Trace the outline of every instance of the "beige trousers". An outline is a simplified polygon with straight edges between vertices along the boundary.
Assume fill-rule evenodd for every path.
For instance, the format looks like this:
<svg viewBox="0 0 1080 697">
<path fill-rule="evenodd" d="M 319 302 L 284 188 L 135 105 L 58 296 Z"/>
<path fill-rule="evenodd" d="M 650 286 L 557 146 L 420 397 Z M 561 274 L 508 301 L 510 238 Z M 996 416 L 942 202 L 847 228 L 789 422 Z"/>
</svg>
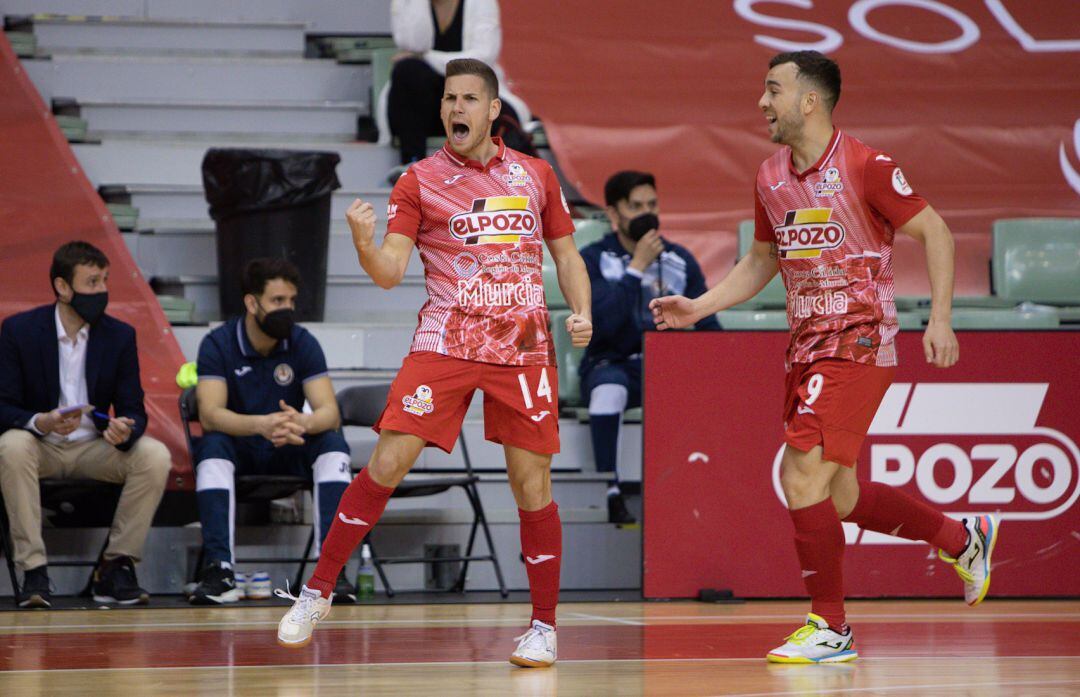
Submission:
<svg viewBox="0 0 1080 697">
<path fill-rule="evenodd" d="M 81 478 L 124 484 L 114 517 L 105 554 L 106 559 L 126 556 L 139 560 L 154 515 L 164 491 L 171 464 L 170 451 L 160 442 L 147 436 L 142 436 L 128 452 L 119 451 L 100 437 L 73 443 L 55 444 L 39 439 L 27 430 L 12 429 L 0 434 L 0 486 L 11 529 L 15 563 L 23 570 L 36 568 L 47 563 L 42 533 L 39 478 Z"/>
</svg>

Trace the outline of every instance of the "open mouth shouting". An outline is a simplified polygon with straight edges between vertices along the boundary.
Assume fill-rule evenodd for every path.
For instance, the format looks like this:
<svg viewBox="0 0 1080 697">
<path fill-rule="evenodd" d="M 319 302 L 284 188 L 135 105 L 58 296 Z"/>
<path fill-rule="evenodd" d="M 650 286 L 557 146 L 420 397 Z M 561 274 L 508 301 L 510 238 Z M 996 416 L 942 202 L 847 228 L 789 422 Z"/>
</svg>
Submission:
<svg viewBox="0 0 1080 697">
<path fill-rule="evenodd" d="M 450 138 L 453 145 L 462 146 L 468 141 L 471 131 L 470 126 L 466 123 L 455 119 L 451 124 Z"/>
</svg>

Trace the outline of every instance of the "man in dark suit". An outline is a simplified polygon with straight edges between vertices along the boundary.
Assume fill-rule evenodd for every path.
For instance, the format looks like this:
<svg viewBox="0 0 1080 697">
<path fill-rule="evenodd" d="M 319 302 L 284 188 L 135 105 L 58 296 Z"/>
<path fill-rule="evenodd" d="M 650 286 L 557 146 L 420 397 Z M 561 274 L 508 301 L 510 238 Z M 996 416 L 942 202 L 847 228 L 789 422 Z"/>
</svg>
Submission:
<svg viewBox="0 0 1080 697">
<path fill-rule="evenodd" d="M 107 545 L 92 580 L 95 602 L 146 603 L 149 595 L 138 586 L 133 563 L 139 559 L 154 514 L 163 494 L 171 463 L 167 447 L 143 433 L 148 423 L 143 400 L 134 327 L 104 314 L 107 303 L 108 258 L 87 242 L 75 241 L 61 246 L 54 256 L 49 276 L 58 302 L 8 317 L 0 329 L 0 483 L 12 533 L 15 562 L 25 573 L 17 601 L 20 607 L 49 607 L 51 602 L 41 521 L 38 478 L 86 478 L 124 484 Z"/>
</svg>

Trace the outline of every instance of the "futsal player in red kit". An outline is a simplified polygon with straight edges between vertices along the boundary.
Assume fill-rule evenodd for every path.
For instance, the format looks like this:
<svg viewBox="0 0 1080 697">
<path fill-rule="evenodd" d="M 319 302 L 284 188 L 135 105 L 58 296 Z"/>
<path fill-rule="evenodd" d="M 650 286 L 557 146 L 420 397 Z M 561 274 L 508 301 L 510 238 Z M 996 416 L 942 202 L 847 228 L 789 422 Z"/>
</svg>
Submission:
<svg viewBox="0 0 1080 697">
<path fill-rule="evenodd" d="M 552 329 L 570 333 L 574 346 L 586 346 L 592 334 L 589 278 L 571 236 L 575 229 L 557 179 L 547 162 L 511 150 L 489 133 L 500 109 L 497 78 L 489 66 L 475 59 L 449 61 L 440 111 L 448 142 L 436 154 L 410 166 L 396 184 L 390 197 L 386 235 L 380 247 L 374 240 L 376 217 L 372 205 L 356 200 L 346 214 L 361 265 L 378 285 L 388 289 L 400 282 L 415 246 L 423 259 L 428 294 L 410 350 L 390 390 L 388 402 L 375 429 L 380 433 L 374 454 L 343 495 L 314 572 L 279 625 L 278 643 L 295 647 L 308 643 L 317 622 L 327 615 L 337 575 L 359 543 L 379 519 L 395 486 L 404 478 L 426 445 L 451 452 L 475 389 L 484 391 L 485 438 L 503 446 L 510 485 L 519 509 L 521 542 L 533 604 L 532 622 L 509 659 L 522 667 L 550 666 L 556 659 L 555 611 L 558 597 L 562 544 L 559 510 L 551 495 L 550 468 L 552 454 L 559 451 L 557 381 L 541 268 L 545 244 L 556 266 L 560 286 L 572 311 L 564 326 Z"/>
<path fill-rule="evenodd" d="M 779 270 L 785 283 L 791 339 L 786 358 L 785 451 L 782 458 L 781 482 L 795 531 L 795 544 L 812 609 L 805 624 L 766 656 L 769 661 L 784 663 L 844 662 L 857 658 L 853 633 L 845 620 L 841 565 L 845 542 L 841 521 L 856 523 L 860 528 L 933 544 L 963 579 L 966 603 L 976 605 L 986 596 L 990 579 L 990 559 L 1000 524 L 992 515 L 979 515 L 956 521 L 893 487 L 856 478 L 854 463 L 875 413 L 895 373 L 897 324 L 891 256 L 896 232 L 918 239 L 925 246 L 931 286 L 932 313 L 922 341 L 926 360 L 944 369 L 958 360 L 958 343 L 950 325 L 953 278 L 953 241 L 944 220 L 911 187 L 890 155 L 869 147 L 833 126 L 832 112 L 840 95 L 841 78 L 837 64 L 817 51 L 782 53 L 771 60 L 759 106 L 765 116 L 772 141 L 784 146 L 760 166 L 755 183 L 755 240 L 751 250 L 722 281 L 695 301 L 679 296 L 657 298 L 650 303 L 658 329 L 680 328 L 755 296 Z"/>
</svg>

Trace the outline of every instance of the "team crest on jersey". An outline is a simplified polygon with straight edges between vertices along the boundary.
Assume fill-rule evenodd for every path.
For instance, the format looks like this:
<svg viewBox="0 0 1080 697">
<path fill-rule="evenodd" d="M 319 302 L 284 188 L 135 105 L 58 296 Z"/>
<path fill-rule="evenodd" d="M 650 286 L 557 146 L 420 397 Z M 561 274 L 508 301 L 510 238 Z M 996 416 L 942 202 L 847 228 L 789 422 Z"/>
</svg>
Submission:
<svg viewBox="0 0 1080 697">
<path fill-rule="evenodd" d="M 292 383 L 294 379 L 294 372 L 290 365 L 286 363 L 281 363 L 275 367 L 273 375 L 276 383 L 281 386 L 286 386 Z"/>
<path fill-rule="evenodd" d="M 832 208 L 807 208 L 788 211 L 783 225 L 774 228 L 774 235 L 782 258 L 790 259 L 819 258 L 823 251 L 836 248 L 842 244 L 846 235 L 845 227 L 839 222 L 831 220 Z"/>
<path fill-rule="evenodd" d="M 835 167 L 829 167 L 824 174 L 823 181 L 819 182 L 814 185 L 815 197 L 822 197 L 831 198 L 836 194 L 843 190 L 844 186 L 841 180 L 839 170 Z"/>
<path fill-rule="evenodd" d="M 449 219 L 449 232 L 466 245 L 501 243 L 515 244 L 523 237 L 533 237 L 539 226 L 538 218 L 529 208 L 529 196 L 497 196 L 485 198 L 474 199 L 471 211 L 457 214 Z"/>
<path fill-rule="evenodd" d="M 402 401 L 404 406 L 403 410 L 409 413 L 419 416 L 430 413 L 434 410 L 432 389 L 426 385 L 419 385 L 414 392 L 414 394 L 403 397 Z"/>
<path fill-rule="evenodd" d="M 532 178 L 527 172 L 521 164 L 514 162 L 508 166 L 509 173 L 503 177 L 510 187 L 523 187 L 532 182 Z"/>
</svg>

